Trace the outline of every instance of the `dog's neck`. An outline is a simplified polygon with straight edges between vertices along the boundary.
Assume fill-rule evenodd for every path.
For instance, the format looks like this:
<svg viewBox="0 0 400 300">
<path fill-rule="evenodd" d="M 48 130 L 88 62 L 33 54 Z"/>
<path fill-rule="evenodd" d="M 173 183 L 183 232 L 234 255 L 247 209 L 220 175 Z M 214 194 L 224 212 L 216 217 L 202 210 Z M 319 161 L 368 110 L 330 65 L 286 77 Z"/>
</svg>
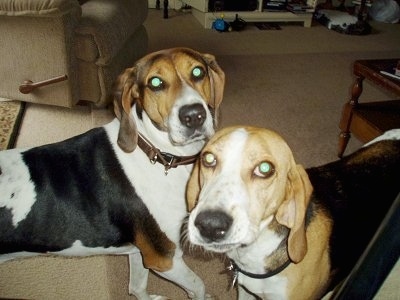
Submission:
<svg viewBox="0 0 400 300">
<path fill-rule="evenodd" d="M 277 223 L 277 221 L 273 217 L 270 224 L 261 230 L 259 237 L 251 244 L 233 250 L 228 253 L 228 257 L 232 259 L 236 266 L 236 271 L 252 278 L 265 278 L 270 277 L 280 272 L 288 266 L 291 262 L 288 254 L 287 245 L 287 241 L 289 230 L 285 227 Z"/>
</svg>

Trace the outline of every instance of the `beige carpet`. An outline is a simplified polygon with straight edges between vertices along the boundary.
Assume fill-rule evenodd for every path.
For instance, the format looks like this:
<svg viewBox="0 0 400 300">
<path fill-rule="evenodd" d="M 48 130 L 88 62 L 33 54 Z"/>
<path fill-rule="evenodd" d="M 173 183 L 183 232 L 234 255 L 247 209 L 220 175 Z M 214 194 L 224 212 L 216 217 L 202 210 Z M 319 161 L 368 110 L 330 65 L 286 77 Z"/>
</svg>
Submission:
<svg viewBox="0 0 400 300">
<path fill-rule="evenodd" d="M 0 98 L 0 150 L 8 149 L 13 147 L 16 141 L 19 131 L 20 126 L 24 112 L 25 104 L 24 102 L 16 101 L 2 101 Z"/>
<path fill-rule="evenodd" d="M 307 28 L 292 24 L 281 24 L 282 31 L 262 31 L 250 25 L 243 32 L 220 33 L 205 29 L 189 14 L 170 12 L 170 19 L 163 19 L 161 11 L 151 10 L 145 24 L 149 35 L 149 52 L 168 47 L 186 46 L 214 54 L 226 73 L 227 80 L 225 98 L 222 107 L 221 126 L 236 124 L 251 124 L 275 129 L 285 137 L 292 148 L 297 161 L 307 166 L 313 166 L 336 159 L 339 120 L 342 106 L 349 97 L 349 89 L 352 83 L 351 65 L 354 60 L 365 58 L 387 58 L 400 57 L 400 26 L 373 22 L 374 33 L 367 36 L 347 36 L 331 31 L 319 25 Z M 0 297 L 46 299 L 133 299 L 126 295 L 127 287 L 127 260 L 123 257 L 96 257 L 80 259 L 67 259 L 53 258 L 49 260 L 36 258 L 0 265 Z M 61 140 L 107 122 L 112 116 L 111 112 L 81 107 L 72 110 L 28 104 L 17 144 L 21 148 Z M 235 290 L 227 292 L 228 276 L 220 274 L 224 267 L 220 259 L 214 258 L 204 261 L 187 257 L 188 263 L 205 281 L 209 292 L 222 300 L 235 299 Z M 174 299 L 186 299 L 184 293 L 170 283 L 151 275 L 149 287 L 151 292 L 166 295 Z M 400 299 L 399 265 L 390 282 L 376 299 Z M 393 97 L 365 83 L 362 101 L 368 101 Z M 360 144 L 356 139 L 351 138 L 347 153 L 358 148 Z"/>
</svg>

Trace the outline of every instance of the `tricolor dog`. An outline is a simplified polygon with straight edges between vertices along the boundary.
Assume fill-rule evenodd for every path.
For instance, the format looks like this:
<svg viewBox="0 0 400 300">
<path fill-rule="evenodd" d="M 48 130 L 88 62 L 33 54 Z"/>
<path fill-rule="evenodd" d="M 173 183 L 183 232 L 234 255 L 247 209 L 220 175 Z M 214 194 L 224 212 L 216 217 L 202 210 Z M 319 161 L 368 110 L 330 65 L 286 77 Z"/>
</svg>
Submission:
<svg viewBox="0 0 400 300">
<path fill-rule="evenodd" d="M 186 290 L 191 298 L 202 299 L 206 298 L 205 287 L 201 279 L 188 268 L 182 259 L 182 252 L 179 246 L 181 222 L 186 215 L 185 189 L 194 161 L 204 144 L 213 134 L 219 107 L 222 100 L 225 78 L 213 55 L 202 54 L 187 48 L 173 48 L 149 54 L 123 73 L 116 82 L 114 97 L 114 108 L 117 118 L 104 126 L 61 142 L 29 149 L 16 149 L 0 152 L 0 261 L 47 253 L 56 255 L 81 256 L 100 254 L 128 254 L 130 263 L 130 276 L 129 291 L 139 299 L 150 299 L 146 291 L 148 268 L 155 270 L 162 276 L 174 282 Z"/>
<path fill-rule="evenodd" d="M 188 220 L 186 236 L 192 244 L 199 245 L 210 251 L 226 253 L 231 261 L 231 265 L 239 285 L 239 299 L 254 299 L 251 293 L 265 299 L 319 299 L 347 275 L 366 247 L 392 203 L 400 191 L 400 129 L 388 140 L 377 141 L 340 160 L 318 167 L 307 169 L 296 163 L 289 147 L 277 133 L 265 129 L 250 127 L 229 127 L 216 133 L 203 149 L 188 184 L 187 191 L 188 207 L 191 212 Z"/>
</svg>

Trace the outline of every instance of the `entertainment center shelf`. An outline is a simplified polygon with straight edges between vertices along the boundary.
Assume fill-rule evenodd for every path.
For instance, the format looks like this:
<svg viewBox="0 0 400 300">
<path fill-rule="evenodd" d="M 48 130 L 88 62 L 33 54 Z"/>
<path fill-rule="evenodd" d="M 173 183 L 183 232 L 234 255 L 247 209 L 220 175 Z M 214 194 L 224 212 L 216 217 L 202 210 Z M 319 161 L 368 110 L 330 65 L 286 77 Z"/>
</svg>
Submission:
<svg viewBox="0 0 400 300">
<path fill-rule="evenodd" d="M 192 14 L 201 24 L 205 28 L 212 28 L 213 21 L 223 15 L 225 20 L 229 22 L 235 19 L 236 13 L 242 19 L 247 22 L 302 22 L 304 27 L 311 27 L 313 13 L 300 13 L 296 14 L 289 11 L 264 11 L 262 5 L 262 1 L 259 1 L 257 10 L 253 11 L 228 11 L 208 12 L 208 0 L 185 0 L 184 2 L 192 7 Z M 307 4 L 314 7 L 316 1 L 310 0 L 306 2 Z"/>
</svg>

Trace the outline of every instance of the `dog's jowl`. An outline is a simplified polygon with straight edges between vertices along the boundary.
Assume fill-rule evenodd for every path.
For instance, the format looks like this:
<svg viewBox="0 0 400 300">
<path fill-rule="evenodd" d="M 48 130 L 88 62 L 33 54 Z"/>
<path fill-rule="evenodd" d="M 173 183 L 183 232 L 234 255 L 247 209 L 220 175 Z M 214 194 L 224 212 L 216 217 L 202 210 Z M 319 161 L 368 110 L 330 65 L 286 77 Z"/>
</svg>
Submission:
<svg viewBox="0 0 400 300">
<path fill-rule="evenodd" d="M 188 268 L 182 259 L 182 251 L 179 244 L 181 224 L 186 215 L 185 189 L 193 164 L 204 144 L 214 133 L 220 104 L 222 100 L 225 78 L 213 55 L 200 53 L 186 48 L 174 48 L 148 54 L 120 75 L 116 82 L 113 94 L 116 117 L 112 122 L 61 142 L 28 149 L 15 149 L 0 152 L 0 262 L 26 256 L 46 254 L 81 256 L 100 254 L 129 254 L 131 273 L 128 291 L 140 299 L 149 299 L 146 289 L 147 269 L 152 269 L 182 287 L 195 299 L 204 299 L 206 295 L 203 281 Z"/>
</svg>

